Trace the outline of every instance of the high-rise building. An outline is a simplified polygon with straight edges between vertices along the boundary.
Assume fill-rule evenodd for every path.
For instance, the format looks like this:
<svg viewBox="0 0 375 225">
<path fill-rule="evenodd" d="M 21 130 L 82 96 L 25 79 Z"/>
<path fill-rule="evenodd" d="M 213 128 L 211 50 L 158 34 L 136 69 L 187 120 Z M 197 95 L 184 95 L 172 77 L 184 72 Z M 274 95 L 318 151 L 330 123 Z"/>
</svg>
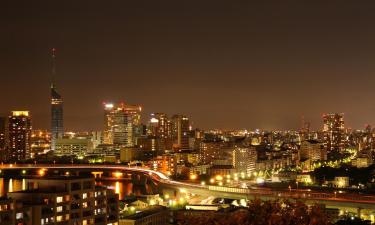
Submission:
<svg viewBox="0 0 375 225">
<path fill-rule="evenodd" d="M 6 156 L 7 156 L 6 152 L 7 148 L 6 143 L 6 124 L 7 120 L 6 117 L 0 117 L 0 160 L 2 161 L 6 160 Z"/>
<path fill-rule="evenodd" d="M 247 148 L 241 147 L 236 147 L 233 151 L 233 167 L 238 171 L 236 172 L 244 173 L 247 175 L 249 175 L 256 170 L 257 154 L 256 148 L 254 147 L 245 147 Z"/>
<path fill-rule="evenodd" d="M 55 151 L 55 144 L 57 139 L 62 138 L 64 134 L 63 119 L 63 101 L 62 96 L 58 93 L 55 85 L 53 81 L 52 80 L 51 87 L 51 149 Z M 56 56 L 55 53 L 55 49 L 52 49 L 52 53 L 53 67 L 52 75 L 55 76 L 55 60 Z"/>
<path fill-rule="evenodd" d="M 6 133 L 7 144 L 8 146 L 7 159 L 11 161 L 16 160 L 23 160 L 31 158 L 31 134 L 32 128 L 31 123 L 31 119 L 29 111 L 13 111 L 11 116 L 9 116 Z"/>
<path fill-rule="evenodd" d="M 174 147 L 180 151 L 189 150 L 189 137 L 190 127 L 189 118 L 183 115 L 174 115 L 172 118 L 172 136 L 174 143 Z"/>
<path fill-rule="evenodd" d="M 152 138 L 152 139 L 156 139 L 158 144 L 158 148 L 155 150 L 160 151 L 171 150 L 172 148 L 173 143 L 172 138 L 172 129 L 171 122 L 165 113 L 153 113 L 152 112 L 150 121 L 148 125 L 148 136 Z"/>
<path fill-rule="evenodd" d="M 344 135 L 345 137 L 344 128 L 344 116 L 341 112 L 341 114 L 336 113 L 333 113 L 329 114 L 325 114 L 323 115 L 323 119 L 324 127 L 323 125 L 324 141 L 324 147 L 325 147 L 327 151 L 337 150 L 341 151 L 344 147 Z"/>
<path fill-rule="evenodd" d="M 31 158 L 33 158 L 38 155 L 43 154 L 44 154 L 50 150 L 51 149 L 50 142 L 50 137 L 49 132 L 48 132 L 45 130 L 34 130 L 32 131 L 31 142 Z"/>
<path fill-rule="evenodd" d="M 140 106 L 132 105 L 127 105 L 123 103 L 116 105 L 110 103 L 104 105 L 105 112 L 104 133 L 104 144 L 110 144 L 127 147 L 131 147 L 135 145 L 136 141 L 136 130 L 140 123 L 140 114 L 142 109 Z"/>
<path fill-rule="evenodd" d="M 170 138 L 171 136 L 171 123 L 166 114 L 162 113 L 152 113 L 151 116 L 149 127 L 148 132 L 149 130 L 149 135 L 154 136 L 160 138 Z"/>
</svg>

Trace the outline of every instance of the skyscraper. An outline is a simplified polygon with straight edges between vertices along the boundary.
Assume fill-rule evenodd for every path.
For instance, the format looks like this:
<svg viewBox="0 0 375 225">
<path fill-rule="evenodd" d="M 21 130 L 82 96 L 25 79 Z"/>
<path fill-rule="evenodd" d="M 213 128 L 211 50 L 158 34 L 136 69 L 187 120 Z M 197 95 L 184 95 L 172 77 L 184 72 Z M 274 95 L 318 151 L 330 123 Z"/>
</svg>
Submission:
<svg viewBox="0 0 375 225">
<path fill-rule="evenodd" d="M 123 103 L 116 105 L 109 103 L 104 105 L 105 112 L 104 131 L 104 143 L 127 147 L 131 147 L 135 145 L 135 139 L 136 137 L 135 132 L 136 128 L 140 125 L 140 119 L 141 107 L 134 105 L 127 105 Z"/>
<path fill-rule="evenodd" d="M 171 129 L 170 122 L 166 114 L 162 113 L 152 113 L 151 115 L 151 119 L 149 125 L 149 135 L 154 136 L 160 138 L 167 138 L 171 136 Z"/>
<path fill-rule="evenodd" d="M 155 139 L 157 148 L 154 150 L 160 151 L 171 150 L 173 145 L 172 136 L 172 132 L 171 119 L 170 121 L 166 114 L 162 113 L 153 113 L 152 112 L 150 121 L 148 125 L 148 132 L 149 138 L 147 139 L 151 140 Z"/>
<path fill-rule="evenodd" d="M 31 158 L 31 134 L 32 128 L 31 123 L 31 119 L 30 115 L 28 111 L 13 111 L 11 116 L 9 117 L 7 125 L 6 136 L 8 144 L 8 148 L 7 159 L 11 161 L 25 160 Z"/>
<path fill-rule="evenodd" d="M 172 118 L 172 135 L 174 142 L 175 148 L 176 148 L 181 151 L 188 150 L 189 150 L 189 131 L 190 127 L 189 118 L 183 115 L 174 115 Z"/>
<path fill-rule="evenodd" d="M 63 121 L 63 100 L 61 96 L 57 91 L 56 87 L 53 80 L 54 77 L 56 72 L 55 65 L 55 60 L 56 56 L 55 53 L 55 49 L 52 49 L 52 54 L 53 66 L 52 73 L 51 94 L 51 148 L 54 152 L 55 148 L 56 140 L 62 138 L 64 134 Z"/>
<path fill-rule="evenodd" d="M 324 127 L 323 125 L 324 142 L 324 146 L 325 148 L 328 152 L 334 150 L 342 150 L 344 146 L 344 114 L 332 113 L 330 114 L 325 114 L 323 115 L 323 119 Z"/>
<path fill-rule="evenodd" d="M 6 132 L 6 117 L 0 117 L 0 160 L 5 160 L 6 154 L 6 140 L 5 136 Z"/>
</svg>

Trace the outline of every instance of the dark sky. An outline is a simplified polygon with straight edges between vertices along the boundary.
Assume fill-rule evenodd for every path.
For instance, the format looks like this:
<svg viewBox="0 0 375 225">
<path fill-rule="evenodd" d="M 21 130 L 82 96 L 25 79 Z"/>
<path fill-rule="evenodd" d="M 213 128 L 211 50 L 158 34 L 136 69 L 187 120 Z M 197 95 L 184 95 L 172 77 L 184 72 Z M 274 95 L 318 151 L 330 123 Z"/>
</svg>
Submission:
<svg viewBox="0 0 375 225">
<path fill-rule="evenodd" d="M 181 113 L 190 116 L 195 126 L 204 128 L 297 129 L 303 114 L 315 129 L 321 127 L 321 114 L 325 112 L 345 112 L 347 127 L 362 128 L 366 122 L 375 125 L 375 1 L 280 1 L 237 1 L 185 0 L 81 1 L 12 1 L 2 1 L 0 8 L 0 113 L 5 114 L 14 109 L 31 109 L 35 128 L 49 128 L 49 87 L 51 66 L 50 48 L 57 47 L 57 85 L 65 100 L 65 125 L 68 130 L 102 129 L 103 119 L 102 102 L 111 100 L 143 105 L 145 118 L 150 112 Z"/>
</svg>

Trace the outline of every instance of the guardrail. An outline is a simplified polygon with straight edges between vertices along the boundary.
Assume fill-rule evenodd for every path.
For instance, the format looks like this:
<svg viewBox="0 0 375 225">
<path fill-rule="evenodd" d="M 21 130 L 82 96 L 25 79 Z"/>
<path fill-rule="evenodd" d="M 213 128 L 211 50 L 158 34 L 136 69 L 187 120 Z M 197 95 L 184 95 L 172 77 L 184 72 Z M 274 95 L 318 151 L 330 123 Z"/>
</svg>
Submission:
<svg viewBox="0 0 375 225">
<path fill-rule="evenodd" d="M 212 191 L 216 191 L 234 193 L 250 195 L 260 195 L 272 197 L 277 198 L 285 198 L 300 199 L 323 200 L 350 202 L 352 202 L 375 203 L 375 196 L 370 196 L 350 194 L 336 193 L 319 193 L 307 191 L 284 191 L 262 190 L 257 190 L 242 188 L 227 187 L 219 186 L 209 186 L 208 189 Z"/>
</svg>

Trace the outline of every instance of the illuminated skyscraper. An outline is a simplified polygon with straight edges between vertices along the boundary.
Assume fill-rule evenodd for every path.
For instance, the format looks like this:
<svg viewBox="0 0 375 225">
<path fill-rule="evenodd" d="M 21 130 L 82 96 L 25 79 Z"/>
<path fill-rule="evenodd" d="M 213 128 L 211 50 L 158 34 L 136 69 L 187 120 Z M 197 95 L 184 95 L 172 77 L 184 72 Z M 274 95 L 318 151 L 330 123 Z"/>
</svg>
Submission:
<svg viewBox="0 0 375 225">
<path fill-rule="evenodd" d="M 344 116 L 341 112 L 341 114 L 335 113 L 331 113 L 333 114 L 325 114 L 323 115 L 323 119 L 324 127 L 323 125 L 324 141 L 324 146 L 327 151 L 338 150 L 342 150 L 344 146 Z"/>
<path fill-rule="evenodd" d="M 63 121 L 63 100 L 61 96 L 57 91 L 54 83 L 52 80 L 51 89 L 51 150 L 55 150 L 56 139 L 58 139 L 62 138 L 64 134 Z M 52 50 L 53 69 L 52 74 L 55 75 L 55 49 Z"/>
<path fill-rule="evenodd" d="M 31 134 L 32 128 L 31 123 L 31 119 L 30 115 L 28 111 L 13 111 L 11 116 L 9 117 L 7 125 L 6 136 L 8 144 L 8 149 L 7 160 L 14 161 L 23 160 L 31 158 Z"/>
<path fill-rule="evenodd" d="M 140 118 L 141 108 L 140 106 L 120 104 L 116 105 L 110 103 L 104 105 L 105 112 L 104 133 L 104 144 L 111 144 L 120 146 L 131 147 L 135 145 L 135 139 L 136 137 L 135 132 L 136 128 L 140 125 Z"/>
<path fill-rule="evenodd" d="M 171 150 L 173 145 L 172 134 L 172 124 L 166 114 L 162 113 L 153 113 L 152 112 L 150 121 L 148 125 L 148 131 L 147 133 L 149 136 L 148 140 L 155 140 L 156 145 L 156 149 L 155 150 L 163 152 L 163 151 L 167 150 Z"/>
<path fill-rule="evenodd" d="M 174 115 L 172 118 L 172 136 L 174 141 L 174 145 L 176 149 L 181 150 L 179 151 L 189 150 L 189 132 L 190 127 L 189 118 L 183 115 Z"/>
<path fill-rule="evenodd" d="M 164 138 L 168 138 L 171 137 L 171 125 L 169 120 L 166 114 L 162 113 L 152 113 L 151 115 L 151 119 L 149 125 L 149 135 L 164 139 Z"/>
<path fill-rule="evenodd" d="M 6 129 L 6 117 L 0 117 L 0 160 L 5 160 L 6 152 L 6 141 L 5 137 Z"/>
</svg>

